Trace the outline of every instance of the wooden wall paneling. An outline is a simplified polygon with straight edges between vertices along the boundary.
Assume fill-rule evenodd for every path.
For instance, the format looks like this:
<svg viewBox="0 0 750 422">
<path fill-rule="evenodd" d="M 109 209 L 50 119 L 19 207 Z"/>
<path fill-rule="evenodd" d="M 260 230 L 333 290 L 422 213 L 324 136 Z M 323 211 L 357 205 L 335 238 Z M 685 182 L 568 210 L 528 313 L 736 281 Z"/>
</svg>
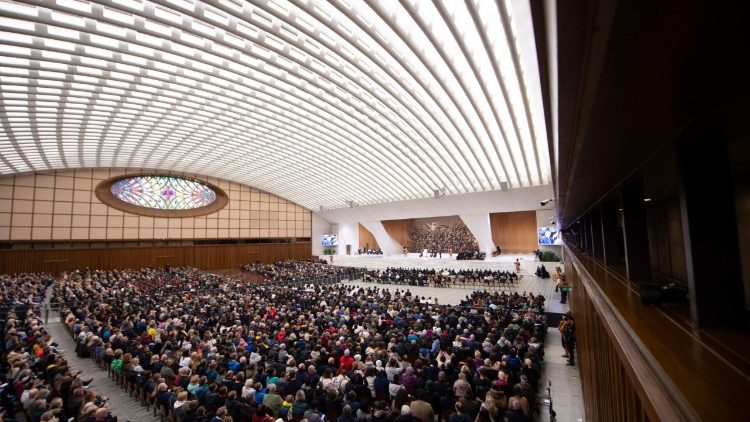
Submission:
<svg viewBox="0 0 750 422">
<path fill-rule="evenodd" d="M 151 266 L 158 267 L 173 266 L 171 267 L 184 266 L 191 260 L 183 256 L 184 248 L 178 247 L 165 247 L 156 251 L 150 259 L 152 264 Z M 109 265 L 114 267 L 114 262 Z M 137 250 L 130 250 L 133 252 L 137 252 Z M 131 257 L 131 263 L 132 261 L 132 255 Z"/>
<path fill-rule="evenodd" d="M 520 211 L 518 212 L 496 213 L 490 213 L 490 221 L 493 243 L 501 248 L 503 252 L 532 252 L 538 248 L 536 215 L 536 211 Z"/>
<path fill-rule="evenodd" d="M 193 249 L 194 257 L 193 257 L 196 267 L 208 269 L 225 268 L 229 268 L 224 264 L 224 254 L 222 254 L 223 245 L 203 245 Z"/>
<path fill-rule="evenodd" d="M 235 267 L 234 263 L 244 259 L 246 249 L 245 245 L 237 245 L 241 247 L 227 249 L 225 253 L 230 264 L 229 267 Z M 249 263 L 252 261 L 247 261 L 243 263 Z M 242 265 L 241 263 L 237 265 Z"/>
<path fill-rule="evenodd" d="M 597 283 L 581 264 L 579 256 L 564 246 L 566 276 L 573 288 L 570 304 L 576 327 L 576 348 L 586 416 L 588 420 L 634 421 L 669 420 L 698 420 L 690 403 L 683 397 L 677 400 L 670 384 L 653 369 L 659 364 L 648 361 L 654 358 L 647 353 L 643 353 L 627 332 L 626 323 L 610 307 L 611 303 L 604 299 L 602 291 L 597 288 Z"/>
<path fill-rule="evenodd" d="M 259 250 L 260 255 L 261 259 L 262 262 L 267 263 L 272 260 L 269 258 L 272 254 L 270 249 L 274 246 L 269 244 L 269 248 L 264 248 L 261 250 Z"/>
<path fill-rule="evenodd" d="M 288 244 L 278 244 L 276 248 L 276 255 L 281 257 L 284 259 L 288 259 L 291 255 L 291 253 L 290 248 Z"/>
<path fill-rule="evenodd" d="M 294 247 L 294 255 L 297 256 L 301 256 L 310 257 L 311 255 L 310 244 L 308 243 L 304 245 L 297 243 L 296 243 Z"/>
<path fill-rule="evenodd" d="M 409 232 L 414 227 L 415 219 L 401 219 L 397 220 L 384 220 L 382 223 L 386 231 L 391 237 L 403 246 L 409 244 Z"/>
<path fill-rule="evenodd" d="M 615 345 L 604 326 L 603 322 L 594 305 L 581 283 L 576 270 L 566 261 L 566 275 L 578 293 L 571 296 L 571 308 L 575 317 L 578 361 L 578 366 L 581 376 L 585 411 L 588 420 L 648 421 L 649 419 L 643 409 L 637 388 L 623 364 Z M 600 382 L 605 379 L 612 382 Z"/>
<path fill-rule="evenodd" d="M 267 248 L 263 248 L 261 252 L 262 260 L 265 263 L 267 263 L 275 260 L 271 257 L 277 256 L 277 245 L 273 244 L 275 245 L 269 245 L 269 247 Z M 286 257 L 280 256 L 277 258 L 282 259 Z"/>
<path fill-rule="evenodd" d="M 372 250 L 379 249 L 379 245 L 374 235 L 361 224 L 359 224 L 359 244 L 358 249 L 364 249 L 368 248 Z"/>
<path fill-rule="evenodd" d="M 251 257 L 255 260 L 251 262 L 259 261 L 263 263 L 267 263 L 267 257 L 264 255 L 262 250 L 254 247 L 256 245 L 249 245 L 245 250 L 245 257 L 238 257 L 238 259 L 247 259 Z"/>
<path fill-rule="evenodd" d="M 203 269 L 218 269 L 235 267 L 258 260 L 267 263 L 288 259 L 306 259 L 311 257 L 311 242 L 297 242 L 295 243 L 228 245 L 212 245 L 160 247 L 68 249 L 48 249 L 0 250 L 0 273 L 45 272 L 56 274 L 60 272 L 86 268 L 97 269 L 116 269 L 170 266 L 191 266 Z"/>
</svg>

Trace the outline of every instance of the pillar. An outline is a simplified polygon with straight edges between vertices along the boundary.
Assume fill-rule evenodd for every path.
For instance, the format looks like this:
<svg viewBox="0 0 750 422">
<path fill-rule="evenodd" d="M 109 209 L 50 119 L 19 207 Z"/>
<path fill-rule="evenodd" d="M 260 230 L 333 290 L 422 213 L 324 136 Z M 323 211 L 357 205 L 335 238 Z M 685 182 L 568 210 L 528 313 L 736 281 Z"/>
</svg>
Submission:
<svg viewBox="0 0 750 422">
<path fill-rule="evenodd" d="M 642 184 L 639 180 L 627 183 L 621 187 L 623 210 L 623 223 L 625 254 L 626 276 L 632 282 L 642 284 L 651 281 L 651 271 L 648 236 Z"/>
<path fill-rule="evenodd" d="M 700 326 L 743 326 L 745 322 L 744 296 L 734 196 L 727 147 L 720 130 L 719 133 L 705 133 L 678 147 L 678 162 L 680 177 L 680 207 L 686 259 L 686 265 L 692 317 Z"/>
</svg>

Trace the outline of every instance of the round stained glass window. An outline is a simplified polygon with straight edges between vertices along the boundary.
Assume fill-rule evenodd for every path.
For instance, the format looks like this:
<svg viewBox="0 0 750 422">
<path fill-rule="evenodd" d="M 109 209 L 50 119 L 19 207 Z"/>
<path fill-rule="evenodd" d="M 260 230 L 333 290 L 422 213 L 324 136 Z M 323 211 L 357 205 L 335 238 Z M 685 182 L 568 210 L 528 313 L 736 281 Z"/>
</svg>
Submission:
<svg viewBox="0 0 750 422">
<path fill-rule="evenodd" d="M 123 202 L 142 207 L 163 210 L 190 210 L 205 207 L 214 203 L 217 197 L 216 192 L 210 187 L 197 181 L 171 176 L 136 176 L 121 179 L 112 184 L 110 189 L 113 196 Z"/>
</svg>

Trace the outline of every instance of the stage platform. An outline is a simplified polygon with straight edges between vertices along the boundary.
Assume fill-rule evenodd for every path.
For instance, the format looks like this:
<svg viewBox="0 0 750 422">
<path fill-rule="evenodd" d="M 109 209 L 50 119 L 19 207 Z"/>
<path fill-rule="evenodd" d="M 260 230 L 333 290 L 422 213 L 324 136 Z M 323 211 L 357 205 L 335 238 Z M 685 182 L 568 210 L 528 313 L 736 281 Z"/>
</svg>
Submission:
<svg viewBox="0 0 750 422">
<path fill-rule="evenodd" d="M 532 253 L 504 254 L 494 257 L 488 257 L 484 260 L 457 260 L 455 253 L 451 258 L 447 253 L 438 258 L 420 257 L 418 253 L 409 253 L 406 257 L 402 254 L 390 255 L 335 255 L 333 265 L 365 267 L 369 269 L 382 269 L 390 267 L 466 269 L 499 269 L 503 270 L 512 269 L 516 259 L 520 259 L 523 271 L 533 267 L 532 274 L 539 262 Z M 546 267 L 550 269 L 549 263 L 545 263 Z"/>
<path fill-rule="evenodd" d="M 537 266 L 543 264 L 532 254 L 503 254 L 483 260 L 463 260 L 459 261 L 444 254 L 442 258 L 421 258 L 415 253 L 407 256 L 402 255 L 380 256 L 367 255 L 357 256 L 334 256 L 333 265 L 360 267 L 371 269 L 385 269 L 391 267 L 430 269 L 484 269 L 513 271 L 515 259 L 519 259 L 521 263 L 520 281 L 512 286 L 518 293 L 531 292 L 535 294 L 541 294 L 545 297 L 546 311 L 552 313 L 563 313 L 569 311 L 568 304 L 560 304 L 560 293 L 555 293 L 552 279 L 541 279 L 535 276 Z M 439 303 L 452 304 L 458 304 L 470 291 L 483 289 L 479 287 L 464 288 L 456 287 L 442 288 L 434 287 L 406 286 L 355 281 L 346 284 L 358 287 L 370 287 L 375 286 L 393 290 L 397 289 L 402 290 L 407 287 L 413 294 L 437 299 Z M 553 272 L 555 267 L 562 265 L 558 262 L 543 262 L 549 273 Z"/>
</svg>

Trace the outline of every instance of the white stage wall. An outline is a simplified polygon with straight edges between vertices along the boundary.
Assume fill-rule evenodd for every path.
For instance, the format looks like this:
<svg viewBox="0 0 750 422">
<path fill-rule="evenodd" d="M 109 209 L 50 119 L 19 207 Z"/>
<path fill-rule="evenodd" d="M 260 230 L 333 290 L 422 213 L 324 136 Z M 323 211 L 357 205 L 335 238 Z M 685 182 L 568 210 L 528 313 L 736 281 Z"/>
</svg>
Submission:
<svg viewBox="0 0 750 422">
<path fill-rule="evenodd" d="M 321 244 L 321 235 L 326 234 L 333 234 L 337 233 L 332 230 L 331 223 L 325 220 L 319 216 L 314 213 L 312 215 L 312 232 L 311 237 L 312 251 L 312 255 L 317 256 L 322 255 L 323 251 L 323 247 Z"/>
<path fill-rule="evenodd" d="M 463 194 L 431 198 L 343 208 L 313 212 L 312 224 L 313 244 L 313 255 L 320 255 L 322 248 L 320 244 L 320 234 L 329 233 L 339 234 L 338 254 L 342 255 L 346 253 L 346 244 L 352 245 L 352 250 L 356 251 L 359 240 L 358 226 L 360 223 L 370 231 L 386 254 L 392 255 L 401 253 L 401 245 L 390 237 L 380 221 L 413 218 L 425 218 L 458 215 L 477 238 L 481 248 L 487 252 L 493 249 L 489 219 L 489 214 L 495 212 L 509 212 L 535 210 L 544 211 L 543 215 L 537 215 L 538 221 L 552 215 L 553 203 L 541 208 L 540 201 L 553 196 L 552 185 L 531 187 L 511 189 L 507 192 L 495 191 Z"/>
</svg>

